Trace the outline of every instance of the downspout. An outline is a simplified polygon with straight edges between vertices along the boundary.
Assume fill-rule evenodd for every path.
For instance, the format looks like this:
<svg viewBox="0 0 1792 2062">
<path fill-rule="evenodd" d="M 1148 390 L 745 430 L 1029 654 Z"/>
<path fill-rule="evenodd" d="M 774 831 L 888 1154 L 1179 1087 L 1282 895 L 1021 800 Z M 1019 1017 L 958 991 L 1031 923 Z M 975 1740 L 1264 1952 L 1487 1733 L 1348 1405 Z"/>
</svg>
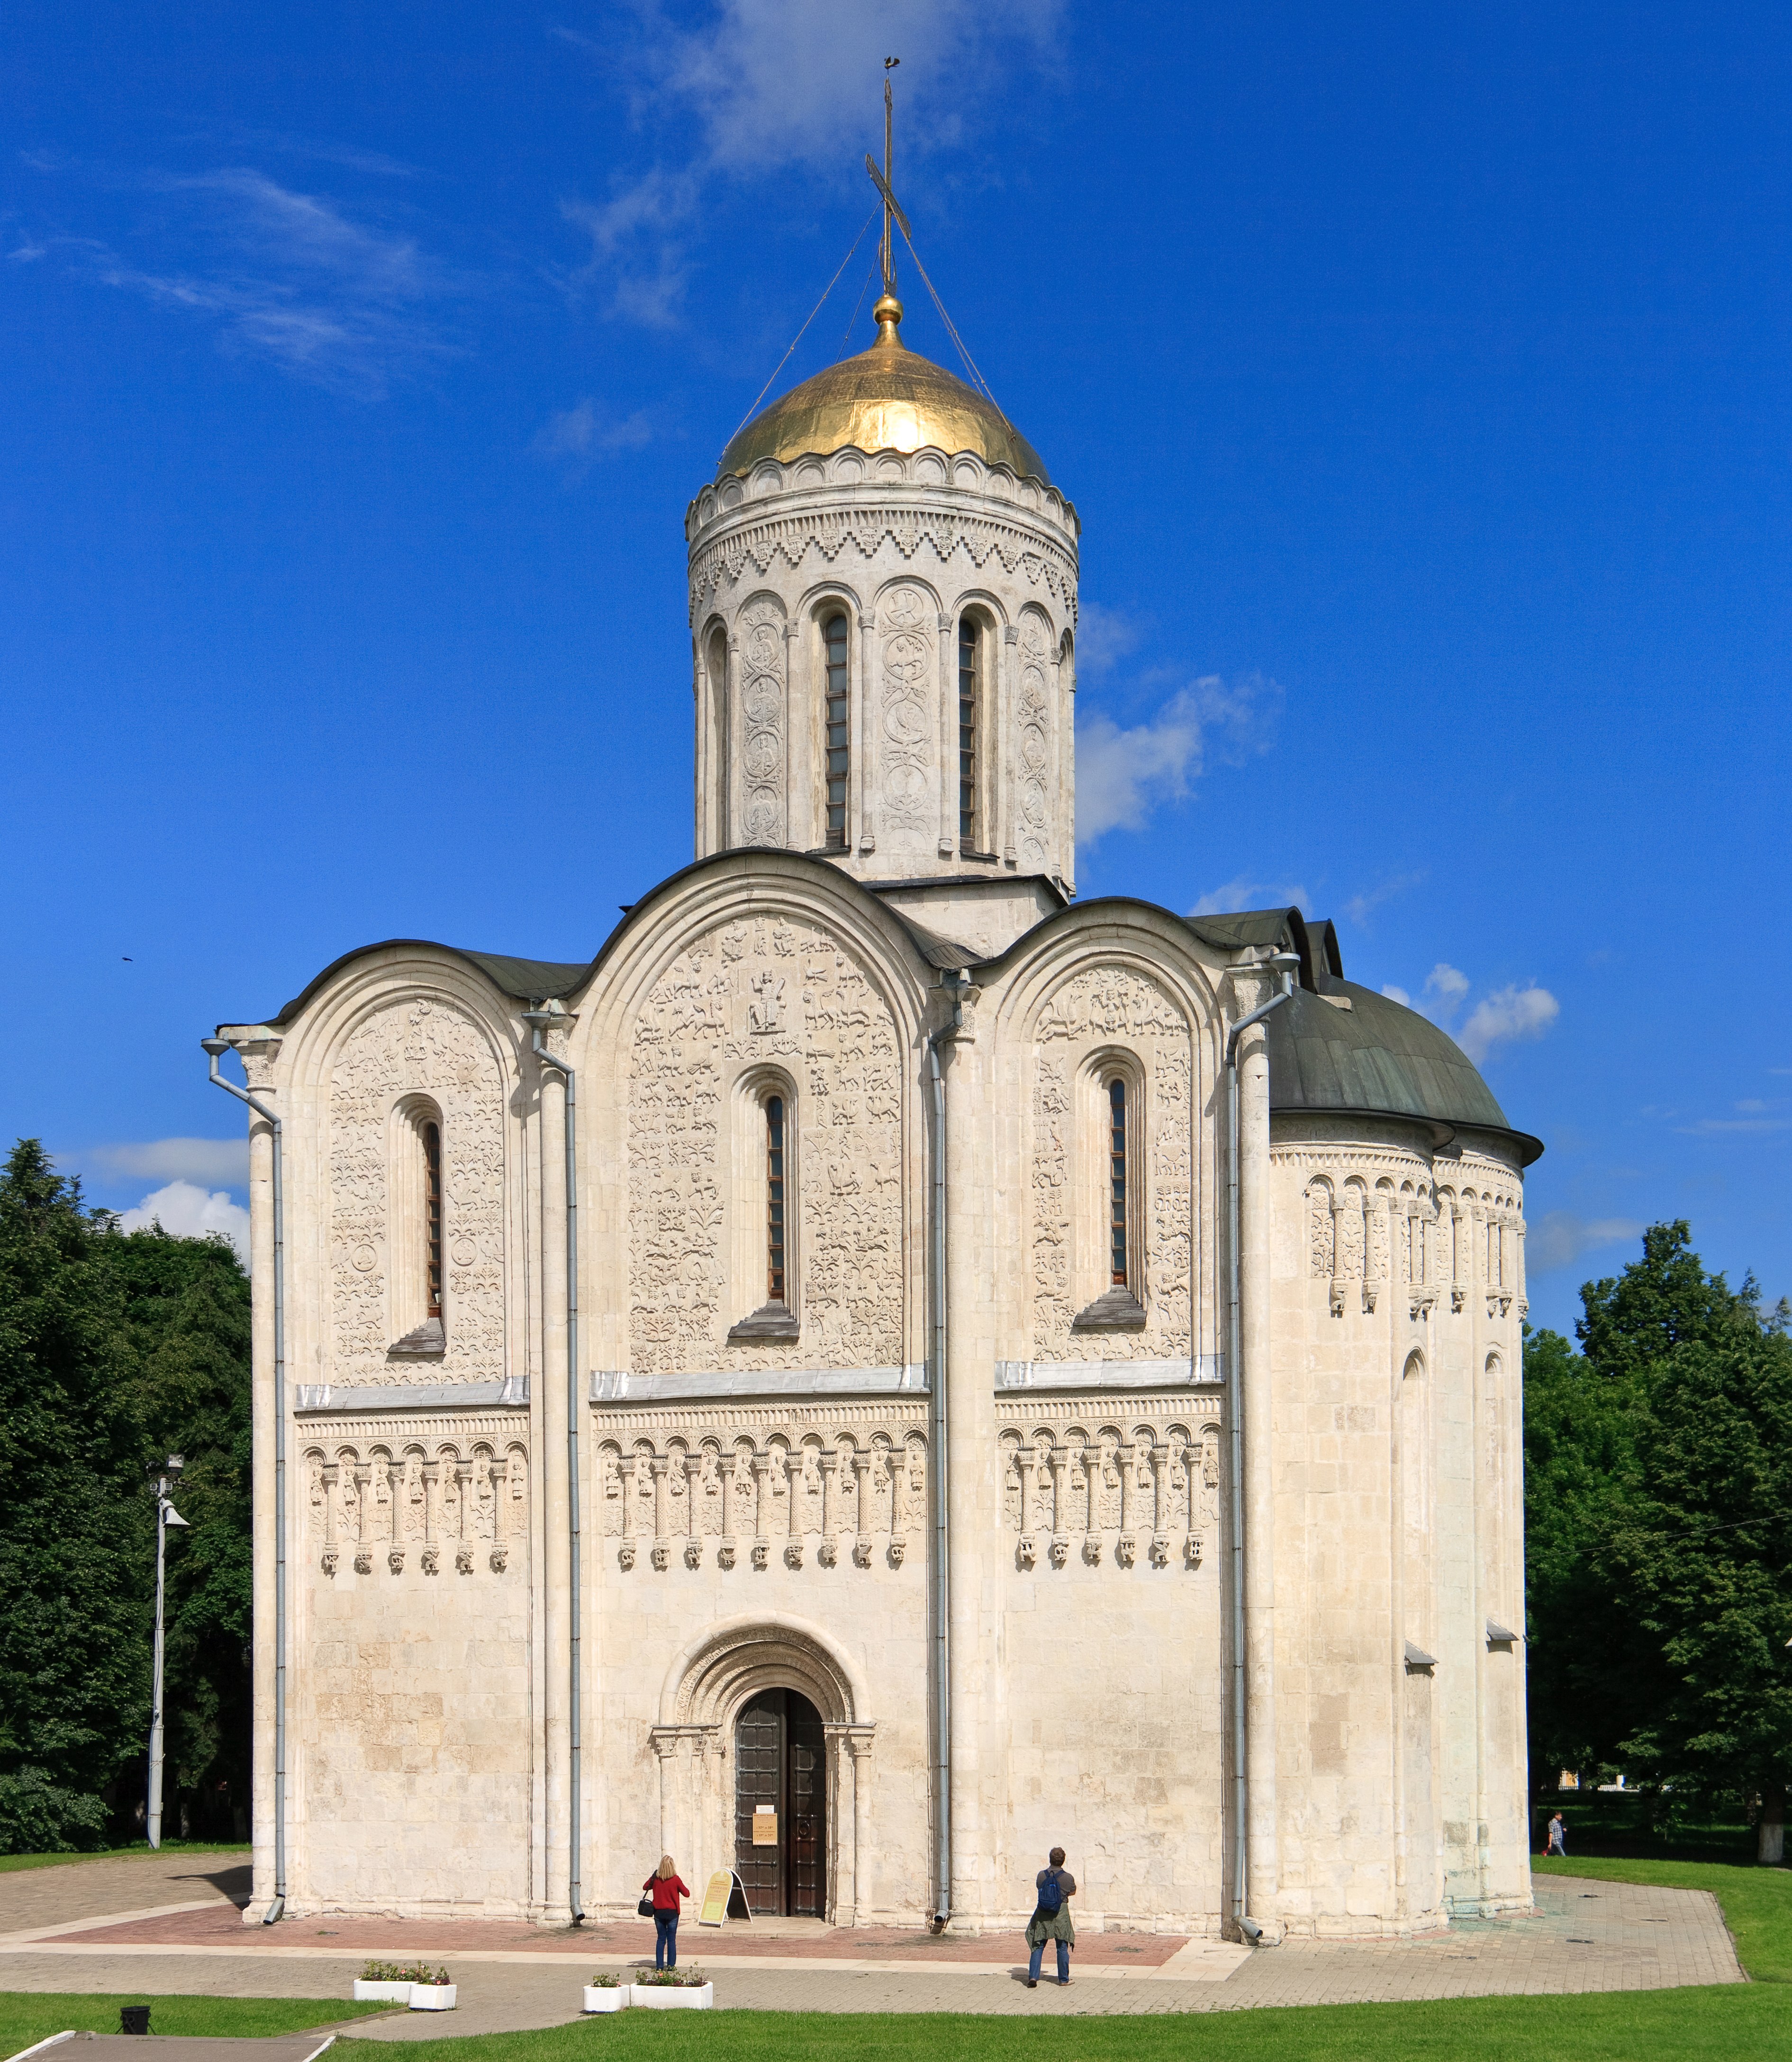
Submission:
<svg viewBox="0 0 1792 2062">
<path fill-rule="evenodd" d="M 1229 1033 L 1225 1055 L 1228 1105 L 1229 1326 L 1226 1372 L 1229 1430 L 1229 1486 L 1231 1511 L 1235 1847 L 1233 1917 L 1244 1938 L 1255 1943 L 1263 1930 L 1247 1913 L 1248 1809 L 1245 1605 L 1242 1438 L 1241 1215 L 1237 1048 L 1242 1035 L 1290 998 L 1293 971 L 1300 965 L 1297 954 L 1278 953 L 1261 964 L 1273 969 L 1285 985 L 1263 1005 L 1235 1022 Z"/>
<path fill-rule="evenodd" d="M 214 1037 L 201 1040 L 202 1048 L 209 1056 L 210 1081 L 242 1101 L 271 1125 L 272 1137 L 273 1284 L 275 1542 L 275 1894 L 263 1920 L 271 1925 L 282 1917 L 287 1895 L 286 1840 L 287 1808 L 286 1728 L 287 1633 L 287 1509 L 283 1238 L 283 1130 L 281 1117 L 251 1092 L 226 1080 L 219 1072 L 219 1058 L 231 1048 L 227 1041 Z"/>
<path fill-rule="evenodd" d="M 533 1050 L 541 1065 L 559 1069 L 565 1080 L 564 1181 L 567 1234 L 567 1403 L 570 1568 L 569 1599 L 569 1908 L 574 1928 L 583 1922 L 580 1870 L 582 1748 L 581 1685 L 581 1551 L 580 1539 L 578 1258 L 576 1185 L 576 1072 L 567 1061 L 549 1052 L 543 1043 L 542 1027 L 554 1021 L 554 1013 L 539 1008 L 523 1013 L 531 1028 Z"/>
<path fill-rule="evenodd" d="M 933 1446 L 935 1631 L 933 1655 L 936 1739 L 935 1752 L 937 1899 L 932 1930 L 943 1932 L 951 1916 L 952 1854 L 950 1784 L 948 1485 L 946 1396 L 948 1294 L 946 1268 L 947 1133 L 945 1098 L 938 1049 L 961 1027 L 960 972 L 947 969 L 947 986 L 953 1006 L 951 1022 L 928 1037 L 927 1050 L 933 1131 L 929 1269 L 932 1286 L 930 1350 Z"/>
</svg>

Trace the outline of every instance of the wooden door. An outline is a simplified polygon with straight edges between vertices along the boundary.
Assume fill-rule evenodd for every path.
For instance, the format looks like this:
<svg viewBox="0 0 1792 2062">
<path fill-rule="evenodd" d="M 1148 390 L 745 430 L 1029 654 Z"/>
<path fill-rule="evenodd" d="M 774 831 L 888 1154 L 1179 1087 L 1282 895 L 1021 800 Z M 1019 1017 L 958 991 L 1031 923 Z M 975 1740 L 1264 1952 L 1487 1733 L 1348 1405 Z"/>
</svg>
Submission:
<svg viewBox="0 0 1792 2062">
<path fill-rule="evenodd" d="M 788 1847 L 788 1911 L 794 1916 L 826 1916 L 825 1757 L 823 1723 L 813 1705 L 796 1692 L 787 1693 L 786 1748 L 789 1830 Z"/>
<path fill-rule="evenodd" d="M 782 1915 L 785 1908 L 784 1707 L 785 1692 L 780 1690 L 760 1692 L 742 1711 L 736 1724 L 736 1870 L 753 1913 Z M 754 1812 L 767 1807 L 778 1814 L 778 1840 L 774 1845 L 755 1844 Z"/>
<path fill-rule="evenodd" d="M 761 1692 L 743 1710 L 736 1723 L 736 1866 L 752 1910 L 757 1914 L 826 1916 L 825 1739 L 820 1715 L 800 1694 L 778 1688 Z M 768 1810 L 776 1813 L 776 1841 L 766 1844 L 755 1839 L 755 1814 Z"/>
</svg>

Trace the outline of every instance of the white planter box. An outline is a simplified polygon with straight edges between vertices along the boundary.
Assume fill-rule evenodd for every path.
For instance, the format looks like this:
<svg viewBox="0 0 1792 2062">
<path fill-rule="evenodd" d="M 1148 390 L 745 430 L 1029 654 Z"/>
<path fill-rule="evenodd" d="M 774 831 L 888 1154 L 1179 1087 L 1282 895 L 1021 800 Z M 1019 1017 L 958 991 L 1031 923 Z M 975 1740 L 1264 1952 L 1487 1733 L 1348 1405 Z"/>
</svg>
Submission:
<svg viewBox="0 0 1792 2062">
<path fill-rule="evenodd" d="M 627 1987 L 631 2006 L 654 2009 L 697 2009 L 714 2008 L 713 1982 L 706 1982 L 700 1987 L 679 1987 L 637 1984 Z"/>
<path fill-rule="evenodd" d="M 371 1981 L 357 1979 L 353 1984 L 353 2000 L 357 2002 L 371 2001 L 408 2004 L 413 1987 L 410 1983 Z"/>
<path fill-rule="evenodd" d="M 458 1989 L 458 1984 L 414 1984 L 409 1987 L 408 2004 L 412 2011 L 449 2011 L 455 2008 Z"/>
<path fill-rule="evenodd" d="M 615 2012 L 628 2005 L 630 1986 L 619 1984 L 613 1987 L 584 1986 L 583 2010 L 586 2013 Z"/>
</svg>

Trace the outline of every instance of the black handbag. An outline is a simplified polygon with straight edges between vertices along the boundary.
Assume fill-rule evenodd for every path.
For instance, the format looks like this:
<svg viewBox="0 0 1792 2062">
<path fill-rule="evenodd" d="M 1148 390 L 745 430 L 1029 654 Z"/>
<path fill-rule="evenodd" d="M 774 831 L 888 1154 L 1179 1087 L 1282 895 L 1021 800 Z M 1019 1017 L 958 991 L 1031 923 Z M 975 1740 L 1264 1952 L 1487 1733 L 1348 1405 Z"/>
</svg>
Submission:
<svg viewBox="0 0 1792 2062">
<path fill-rule="evenodd" d="M 643 1893 L 638 1904 L 638 1916 L 646 1919 L 654 1917 L 655 1908 L 651 1894 Z"/>
</svg>

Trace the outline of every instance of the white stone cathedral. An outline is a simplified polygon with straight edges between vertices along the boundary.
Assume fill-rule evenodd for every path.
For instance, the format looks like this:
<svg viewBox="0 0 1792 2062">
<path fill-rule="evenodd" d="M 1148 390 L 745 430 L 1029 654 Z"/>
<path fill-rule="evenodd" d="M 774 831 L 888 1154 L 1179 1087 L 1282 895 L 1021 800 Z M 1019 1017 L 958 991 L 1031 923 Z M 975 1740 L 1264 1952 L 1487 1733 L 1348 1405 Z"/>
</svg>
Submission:
<svg viewBox="0 0 1792 2062">
<path fill-rule="evenodd" d="M 1523 1167 L 1537 1154 L 1441 1030 L 1343 975 L 1333 928 L 1290 908 L 1192 919 L 1127 897 L 1075 901 L 1073 715 L 1079 520 L 1037 455 L 987 399 L 905 347 L 887 292 L 872 347 L 798 387 L 744 429 L 687 514 L 696 731 L 696 861 L 640 899 L 589 961 L 547 964 L 405 939 L 349 952 L 267 1021 L 220 1026 L 250 1080 L 256 1332 L 255 1919 L 334 1911 L 568 1918 L 626 1915 L 663 1850 L 692 1883 L 732 1866 L 755 1911 L 977 1932 L 1022 1924 L 1048 1847 L 1068 1851 L 1080 1925 L 1237 1936 L 1397 1936 L 1529 1905 L 1520 1422 Z"/>
</svg>

